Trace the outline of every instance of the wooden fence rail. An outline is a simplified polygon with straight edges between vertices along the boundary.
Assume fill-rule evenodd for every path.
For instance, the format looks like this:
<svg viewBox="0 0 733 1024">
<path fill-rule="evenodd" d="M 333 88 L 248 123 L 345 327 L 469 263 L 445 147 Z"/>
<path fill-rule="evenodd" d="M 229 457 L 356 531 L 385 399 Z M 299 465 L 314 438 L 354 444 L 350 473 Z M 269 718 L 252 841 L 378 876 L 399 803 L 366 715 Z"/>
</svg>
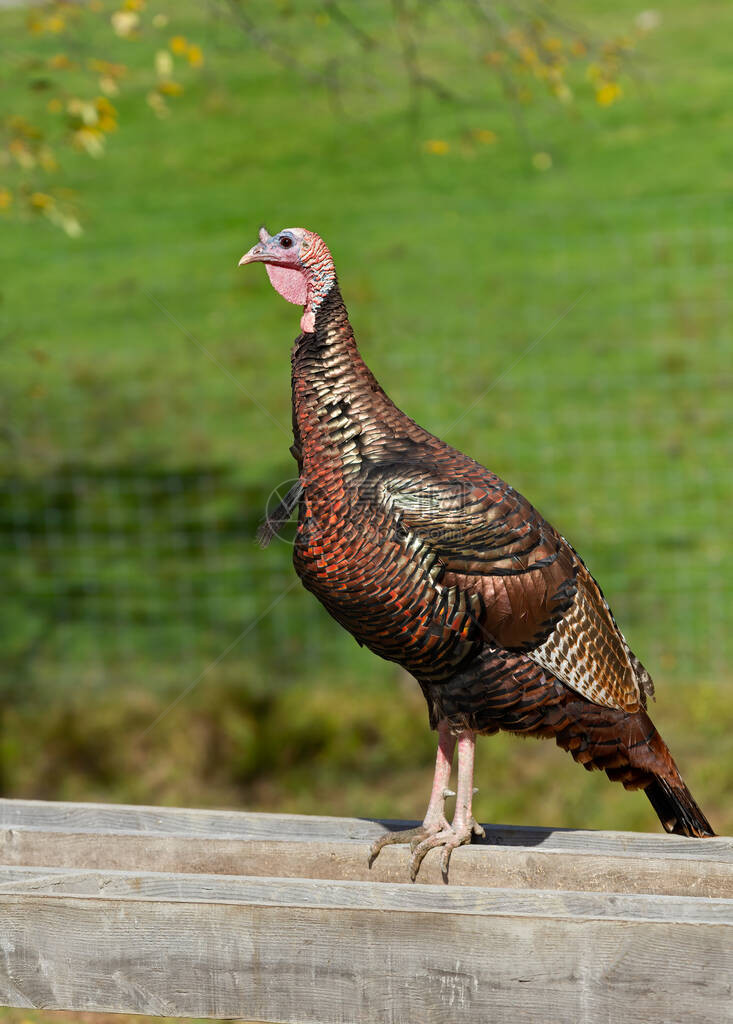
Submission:
<svg viewBox="0 0 733 1024">
<path fill-rule="evenodd" d="M 487 842 L 456 851 L 451 862 L 451 886 L 440 883 L 436 853 L 427 856 L 419 885 L 406 883 L 407 848 L 387 847 L 371 870 L 367 867 L 367 847 L 386 824 L 367 820 L 0 800 L 0 995 L 4 1005 L 325 1024 L 441 1024 L 448 1021 L 556 1024 L 657 1024 L 733 1022 L 733 839 L 698 841 L 660 835 L 487 827 Z"/>
</svg>

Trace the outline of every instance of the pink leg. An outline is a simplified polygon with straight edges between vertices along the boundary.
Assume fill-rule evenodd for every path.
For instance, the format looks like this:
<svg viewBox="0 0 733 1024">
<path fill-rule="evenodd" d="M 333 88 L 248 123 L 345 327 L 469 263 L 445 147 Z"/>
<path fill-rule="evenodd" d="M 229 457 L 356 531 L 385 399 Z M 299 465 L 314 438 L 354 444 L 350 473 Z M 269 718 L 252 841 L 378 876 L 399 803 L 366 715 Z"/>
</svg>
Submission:
<svg viewBox="0 0 733 1024">
<path fill-rule="evenodd" d="M 371 845 L 369 859 L 370 867 L 382 848 L 387 845 L 410 842 L 417 843 L 449 827 L 445 814 L 445 798 L 456 795 L 448 787 L 451 775 L 456 739 L 447 722 L 443 721 L 438 724 L 439 739 L 432 788 L 428 806 L 422 826 L 416 828 L 386 833 Z"/>
<path fill-rule="evenodd" d="M 476 827 L 476 834 L 483 834 L 473 818 L 472 811 L 472 800 L 474 792 L 473 779 L 474 773 L 475 733 L 468 730 L 461 734 L 458 740 L 458 773 L 456 806 L 453 822 L 453 828 Z"/>
<path fill-rule="evenodd" d="M 427 828 L 439 823 L 441 828 L 445 822 L 445 801 L 446 797 L 455 795 L 449 788 L 450 779 L 456 742 L 456 737 L 451 731 L 447 722 L 443 721 L 438 726 L 439 741 L 437 752 L 433 783 L 427 810 L 423 824 Z"/>
<path fill-rule="evenodd" d="M 449 862 L 453 849 L 470 842 L 474 834 L 484 836 L 484 831 L 474 818 L 472 812 L 475 735 L 471 730 L 466 730 L 458 737 L 458 775 L 456 808 L 452 824 L 436 832 L 413 844 L 413 852 L 410 862 L 411 877 L 414 882 L 423 858 L 434 847 L 441 846 L 443 850 L 441 861 L 441 869 L 445 880 L 447 880 Z"/>
</svg>

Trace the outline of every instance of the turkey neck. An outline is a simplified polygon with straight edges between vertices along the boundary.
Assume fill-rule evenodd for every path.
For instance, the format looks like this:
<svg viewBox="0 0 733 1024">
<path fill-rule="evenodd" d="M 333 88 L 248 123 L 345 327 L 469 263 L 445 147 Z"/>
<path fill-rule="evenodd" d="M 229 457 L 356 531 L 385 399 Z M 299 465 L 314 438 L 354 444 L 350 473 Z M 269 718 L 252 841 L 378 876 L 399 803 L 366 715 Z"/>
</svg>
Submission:
<svg viewBox="0 0 733 1024">
<path fill-rule="evenodd" d="M 301 474 L 308 478 L 322 471 L 324 462 L 337 463 L 344 474 L 358 471 L 361 466 L 363 448 L 384 435 L 384 420 L 394 421 L 403 416 L 386 395 L 359 354 L 350 321 L 336 281 L 315 311 L 315 332 L 302 334 L 296 339 L 292 353 L 292 384 L 294 447 Z"/>
</svg>

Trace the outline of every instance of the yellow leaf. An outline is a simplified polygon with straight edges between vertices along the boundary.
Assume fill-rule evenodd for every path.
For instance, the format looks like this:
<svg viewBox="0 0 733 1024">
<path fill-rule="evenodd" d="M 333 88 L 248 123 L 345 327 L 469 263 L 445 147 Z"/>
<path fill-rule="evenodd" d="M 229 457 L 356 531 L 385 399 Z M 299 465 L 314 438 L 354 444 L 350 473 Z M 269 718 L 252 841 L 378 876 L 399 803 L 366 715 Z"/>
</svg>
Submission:
<svg viewBox="0 0 733 1024">
<path fill-rule="evenodd" d="M 36 164 L 36 160 L 32 153 L 21 139 L 13 139 L 8 148 L 12 156 L 18 165 L 25 170 L 32 169 Z"/>
<path fill-rule="evenodd" d="M 563 42 L 561 38 L 556 36 L 549 36 L 542 39 L 542 44 L 545 50 L 552 53 L 559 53 L 563 47 Z"/>
<path fill-rule="evenodd" d="M 115 96 L 119 94 L 119 87 L 116 82 L 115 79 L 107 75 L 101 77 L 99 80 L 99 86 L 103 93 L 109 96 Z"/>
<path fill-rule="evenodd" d="M 155 67 L 158 77 L 163 78 L 167 78 L 172 74 L 173 68 L 173 60 L 170 54 L 167 50 L 159 50 L 155 56 Z"/>
<path fill-rule="evenodd" d="M 75 215 L 68 210 L 61 209 L 54 203 L 43 211 L 45 216 L 55 225 L 59 227 L 63 230 L 71 237 L 78 237 L 82 232 L 82 227 Z"/>
<path fill-rule="evenodd" d="M 134 34 L 140 23 L 140 17 L 136 12 L 127 10 L 121 10 L 113 13 L 110 20 L 114 31 L 120 38 L 129 38 Z"/>
<path fill-rule="evenodd" d="M 169 116 L 169 110 L 164 98 L 157 90 L 153 90 L 147 94 L 147 102 L 159 118 L 163 118 Z"/>
<path fill-rule="evenodd" d="M 483 58 L 484 62 L 494 66 L 499 66 L 505 63 L 506 59 L 506 55 L 503 51 L 495 50 L 487 53 Z"/>
<path fill-rule="evenodd" d="M 649 32 L 659 27 L 662 20 L 661 14 L 655 10 L 644 10 L 636 16 L 635 23 L 638 29 L 642 32 Z"/>
<path fill-rule="evenodd" d="M 58 169 L 58 163 L 52 150 L 47 146 L 43 146 L 39 151 L 39 160 L 42 167 L 46 172 L 51 173 Z"/>
<path fill-rule="evenodd" d="M 41 210 L 45 209 L 54 203 L 53 197 L 45 193 L 39 192 L 34 192 L 30 197 L 30 203 L 32 207 Z"/>
<path fill-rule="evenodd" d="M 425 140 L 424 148 L 427 152 L 436 155 L 444 155 L 448 153 L 450 149 L 450 145 L 447 141 L 440 139 Z"/>
<path fill-rule="evenodd" d="M 48 67 L 54 69 L 70 69 L 74 64 L 66 54 L 61 53 L 55 55 L 48 60 Z"/>
<path fill-rule="evenodd" d="M 92 126 L 97 123 L 99 116 L 95 104 L 81 99 L 77 97 L 73 97 L 67 103 L 67 110 L 71 115 L 80 119 L 85 125 Z"/>
<path fill-rule="evenodd" d="M 42 137 L 42 133 L 37 126 L 33 125 L 28 119 L 20 116 L 12 116 L 9 121 L 9 127 L 16 135 L 31 139 L 38 139 Z"/>
<path fill-rule="evenodd" d="M 170 80 L 160 82 L 158 88 L 161 93 L 167 96 L 175 96 L 180 95 L 183 91 L 183 86 L 178 82 Z"/>
<path fill-rule="evenodd" d="M 68 236 L 74 238 L 78 237 L 84 232 L 81 225 L 77 218 L 70 214 L 62 214 L 59 219 L 60 225 Z"/>
<path fill-rule="evenodd" d="M 189 64 L 194 67 L 198 67 L 202 66 L 204 62 L 202 50 L 197 44 L 192 44 L 188 46 L 187 55 Z"/>
<path fill-rule="evenodd" d="M 87 66 L 90 70 L 102 75 L 108 75 L 116 79 L 121 77 L 125 74 L 127 69 L 125 65 L 97 59 L 88 59 Z"/>
<path fill-rule="evenodd" d="M 622 92 L 620 85 L 615 82 L 607 82 L 598 88 L 596 92 L 596 102 L 601 106 L 610 106 L 621 96 Z"/>
<path fill-rule="evenodd" d="M 116 109 L 105 96 L 98 96 L 95 101 L 96 108 L 99 114 L 106 115 L 114 118 L 118 115 Z"/>
<path fill-rule="evenodd" d="M 77 130 L 73 134 L 73 140 L 76 146 L 83 149 L 91 156 L 97 158 L 102 156 L 104 149 L 104 137 L 102 133 L 98 128 L 86 127 Z"/>
</svg>

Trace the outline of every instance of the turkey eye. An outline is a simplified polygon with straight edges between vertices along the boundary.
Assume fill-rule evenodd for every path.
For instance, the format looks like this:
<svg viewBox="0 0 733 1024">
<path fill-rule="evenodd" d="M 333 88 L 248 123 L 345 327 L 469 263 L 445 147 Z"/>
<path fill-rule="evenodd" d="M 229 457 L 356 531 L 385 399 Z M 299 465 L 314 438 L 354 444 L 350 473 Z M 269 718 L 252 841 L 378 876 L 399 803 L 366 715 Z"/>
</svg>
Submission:
<svg viewBox="0 0 733 1024">
<path fill-rule="evenodd" d="M 290 248 L 293 244 L 293 240 L 287 236 L 285 236 L 280 239 L 280 243 L 281 247 L 286 248 Z"/>
</svg>

